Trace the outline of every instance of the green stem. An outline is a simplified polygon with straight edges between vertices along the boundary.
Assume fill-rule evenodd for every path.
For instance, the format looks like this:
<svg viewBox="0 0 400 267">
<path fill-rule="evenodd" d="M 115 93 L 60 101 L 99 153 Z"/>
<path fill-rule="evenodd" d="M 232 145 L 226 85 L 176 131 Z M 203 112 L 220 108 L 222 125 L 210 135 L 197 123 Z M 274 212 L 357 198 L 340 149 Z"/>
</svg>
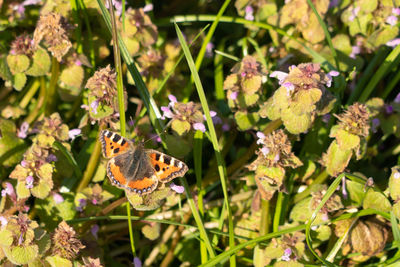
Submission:
<svg viewBox="0 0 400 267">
<path fill-rule="evenodd" d="M 35 79 L 31 86 L 26 93 L 21 101 L 20 100 L 19 106 L 20 108 L 25 109 L 34 95 L 35 95 L 38 90 L 40 86 L 40 84 L 39 79 Z"/>
<path fill-rule="evenodd" d="M 95 53 L 91 28 L 89 20 L 89 18 L 85 4 L 83 0 L 78 0 L 78 3 L 80 8 L 83 12 L 83 16 L 87 32 L 87 38 L 89 46 L 89 53 L 90 61 L 93 70 L 96 68 Z"/>
<path fill-rule="evenodd" d="M 204 212 L 203 199 L 205 192 L 205 191 L 202 187 L 202 152 L 203 136 L 203 132 L 199 131 L 196 131 L 194 138 L 195 139 L 194 144 L 194 148 L 193 152 L 194 158 L 194 167 L 197 184 L 198 192 L 198 202 L 197 200 L 198 209 L 202 218 L 204 219 Z M 207 249 L 204 243 L 205 242 L 200 242 L 201 263 L 205 263 L 208 259 L 207 254 Z M 200 233 L 200 237 L 203 241 L 205 237 L 201 234 Z"/>
<path fill-rule="evenodd" d="M 55 57 L 52 57 L 51 80 L 50 78 L 50 80 L 45 101 L 45 114 L 46 116 L 50 115 L 53 111 L 55 107 L 56 101 L 56 91 L 57 83 L 60 72 L 60 67 L 59 63 Z"/>
<path fill-rule="evenodd" d="M 279 191 L 275 207 L 275 210 L 273 222 L 273 232 L 279 231 L 278 230 L 280 224 L 282 211 L 282 206 L 284 199 L 283 193 Z"/>
<path fill-rule="evenodd" d="M 101 143 L 99 139 L 97 137 L 96 142 L 94 148 L 85 171 L 76 191 L 79 192 L 86 188 L 88 184 L 89 184 L 98 164 L 99 159 L 101 154 Z M 105 127 L 101 127 L 100 131 L 101 130 Z"/>
<path fill-rule="evenodd" d="M 82 49 L 81 30 L 82 32 L 81 22 L 79 16 L 78 5 L 79 7 L 79 0 L 70 0 L 70 3 L 72 11 L 72 15 L 74 20 L 74 24 L 77 25 L 74 31 L 75 35 L 75 38 L 77 42 L 77 46 L 76 51 L 80 54 L 82 53 Z"/>
<path fill-rule="evenodd" d="M 31 124 L 36 118 L 39 114 L 39 113 L 42 109 L 43 106 L 45 102 L 46 96 L 46 85 L 44 76 L 41 76 L 40 79 L 40 89 L 38 98 L 37 103 L 35 107 L 25 120 L 27 123 Z"/>
<path fill-rule="evenodd" d="M 114 59 L 117 75 L 117 86 L 118 96 L 119 112 L 120 128 L 121 134 L 124 138 L 126 135 L 126 124 L 125 115 L 124 96 L 122 74 L 122 68 L 120 52 L 118 40 L 118 34 L 117 29 L 116 20 L 113 8 L 112 0 L 108 0 L 110 16 L 111 17 L 112 31 L 113 47 Z M 132 253 L 135 258 L 136 254 L 136 251 L 134 242 L 134 238 L 132 226 L 131 213 L 131 206 L 129 200 L 126 207 L 128 219 L 128 226 Z"/>
<path fill-rule="evenodd" d="M 217 101 L 220 103 L 224 101 L 225 101 L 225 94 L 223 88 L 224 77 L 223 68 L 223 59 L 222 55 L 218 54 L 215 54 L 214 59 L 214 81 L 216 96 Z M 225 40 L 222 40 L 218 46 L 218 50 L 222 51 L 224 50 Z"/>
<path fill-rule="evenodd" d="M 400 72 L 397 68 L 395 76 L 391 79 L 390 79 L 389 83 L 385 88 L 381 96 L 385 101 L 386 99 L 389 95 L 393 89 L 398 83 L 400 79 Z"/>
<path fill-rule="evenodd" d="M 393 67 L 393 63 L 399 55 L 400 53 L 400 46 L 396 46 L 386 58 L 372 77 L 369 77 L 369 82 L 365 88 L 363 88 L 362 93 L 359 99 L 358 100 L 359 102 L 363 103 L 365 102 L 376 87 L 377 84 L 385 77 L 389 70 Z"/>
<path fill-rule="evenodd" d="M 269 222 L 270 212 L 269 214 L 270 208 L 270 201 L 261 198 L 261 211 L 260 230 L 260 236 L 264 236 L 264 235 L 268 234 L 269 230 Z"/>
<path fill-rule="evenodd" d="M 231 247 L 235 246 L 233 223 L 232 213 L 228 199 L 227 187 L 226 172 L 225 164 L 223 159 L 221 153 L 213 122 L 211 117 L 207 99 L 205 95 L 204 90 L 199 77 L 197 70 L 190 52 L 185 40 L 177 24 L 175 22 L 175 28 L 180 42 L 182 46 L 184 52 L 196 86 L 197 91 L 204 113 L 206 117 L 207 124 L 217 161 L 218 165 L 218 170 L 223 192 L 225 205 L 226 205 L 228 213 L 229 244 L 230 248 Z M 236 256 L 232 255 L 230 258 L 230 266 L 236 266 Z"/>
</svg>

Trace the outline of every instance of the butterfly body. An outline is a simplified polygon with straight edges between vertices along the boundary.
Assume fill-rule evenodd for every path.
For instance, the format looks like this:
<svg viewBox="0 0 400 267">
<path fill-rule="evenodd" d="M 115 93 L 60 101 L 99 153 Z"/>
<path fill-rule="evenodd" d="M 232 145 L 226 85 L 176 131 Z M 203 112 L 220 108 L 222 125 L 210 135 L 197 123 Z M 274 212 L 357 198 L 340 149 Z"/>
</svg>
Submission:
<svg viewBox="0 0 400 267">
<path fill-rule="evenodd" d="M 129 140 L 111 131 L 105 130 L 101 132 L 100 138 L 104 157 L 110 159 L 107 165 L 107 174 L 113 184 L 119 188 L 126 189 L 139 194 L 147 194 L 153 192 L 156 188 L 159 182 L 166 183 L 177 177 L 181 177 L 187 172 L 188 168 L 185 163 L 168 155 L 152 149 L 145 149 L 142 143 L 136 146 Z"/>
</svg>

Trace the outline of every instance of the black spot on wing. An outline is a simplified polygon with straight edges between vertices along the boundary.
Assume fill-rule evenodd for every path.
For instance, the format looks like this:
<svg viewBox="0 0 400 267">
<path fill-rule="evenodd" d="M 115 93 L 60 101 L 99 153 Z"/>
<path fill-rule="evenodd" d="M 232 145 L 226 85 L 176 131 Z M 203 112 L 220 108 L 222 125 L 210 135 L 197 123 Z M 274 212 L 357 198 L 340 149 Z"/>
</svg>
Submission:
<svg viewBox="0 0 400 267">
<path fill-rule="evenodd" d="M 160 170 L 160 167 L 157 163 L 154 167 L 157 172 Z"/>
<path fill-rule="evenodd" d="M 170 165 L 171 159 L 169 156 L 164 155 L 164 163 L 168 165 Z"/>
<path fill-rule="evenodd" d="M 116 134 L 117 135 L 114 135 L 113 141 L 116 142 L 118 142 L 121 138 L 121 136 Z"/>
<path fill-rule="evenodd" d="M 121 147 L 122 145 L 123 147 L 126 142 L 125 139 L 122 139 L 121 143 Z"/>
<path fill-rule="evenodd" d="M 112 135 L 112 132 L 108 131 L 106 131 L 106 135 L 109 139 Z"/>
<path fill-rule="evenodd" d="M 114 151 L 115 155 L 116 154 L 119 152 L 119 148 L 115 148 Z"/>
<path fill-rule="evenodd" d="M 160 154 L 156 154 L 155 159 L 157 161 L 161 160 L 160 159 Z"/>
</svg>

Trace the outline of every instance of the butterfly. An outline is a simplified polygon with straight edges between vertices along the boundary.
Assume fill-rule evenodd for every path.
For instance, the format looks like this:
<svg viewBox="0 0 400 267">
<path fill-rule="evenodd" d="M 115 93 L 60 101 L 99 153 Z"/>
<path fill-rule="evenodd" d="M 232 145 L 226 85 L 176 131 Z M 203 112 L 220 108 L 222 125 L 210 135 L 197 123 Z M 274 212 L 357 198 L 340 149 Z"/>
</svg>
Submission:
<svg viewBox="0 0 400 267">
<path fill-rule="evenodd" d="M 100 140 L 102 144 L 102 149 L 104 157 L 109 159 L 107 166 L 107 174 L 113 184 L 119 188 L 129 190 L 140 195 L 144 194 L 148 194 L 152 192 L 156 189 L 159 182 L 166 184 L 176 177 L 182 177 L 188 170 L 187 164 L 177 159 L 153 149 L 145 149 L 143 142 L 136 145 L 131 141 L 114 132 L 103 130 L 100 134 Z"/>
</svg>

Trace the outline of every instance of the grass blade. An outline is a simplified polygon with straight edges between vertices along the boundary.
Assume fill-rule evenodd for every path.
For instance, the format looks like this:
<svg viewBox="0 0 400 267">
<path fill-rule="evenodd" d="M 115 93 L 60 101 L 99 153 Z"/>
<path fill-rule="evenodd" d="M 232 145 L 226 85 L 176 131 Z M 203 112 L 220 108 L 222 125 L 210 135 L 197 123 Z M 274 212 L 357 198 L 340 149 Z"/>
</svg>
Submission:
<svg viewBox="0 0 400 267">
<path fill-rule="evenodd" d="M 205 94 L 197 71 L 194 62 L 182 33 L 175 22 L 175 28 L 180 42 L 185 53 L 186 58 L 194 80 L 199 97 L 206 119 L 210 135 L 217 161 L 219 174 L 223 191 L 225 203 L 228 213 L 229 244 L 230 248 L 234 246 L 233 225 L 231 209 L 228 200 L 225 163 L 224 164 L 213 123 Z M 235 256 L 231 256 L 231 266 L 236 266 L 236 261 Z"/>
</svg>

